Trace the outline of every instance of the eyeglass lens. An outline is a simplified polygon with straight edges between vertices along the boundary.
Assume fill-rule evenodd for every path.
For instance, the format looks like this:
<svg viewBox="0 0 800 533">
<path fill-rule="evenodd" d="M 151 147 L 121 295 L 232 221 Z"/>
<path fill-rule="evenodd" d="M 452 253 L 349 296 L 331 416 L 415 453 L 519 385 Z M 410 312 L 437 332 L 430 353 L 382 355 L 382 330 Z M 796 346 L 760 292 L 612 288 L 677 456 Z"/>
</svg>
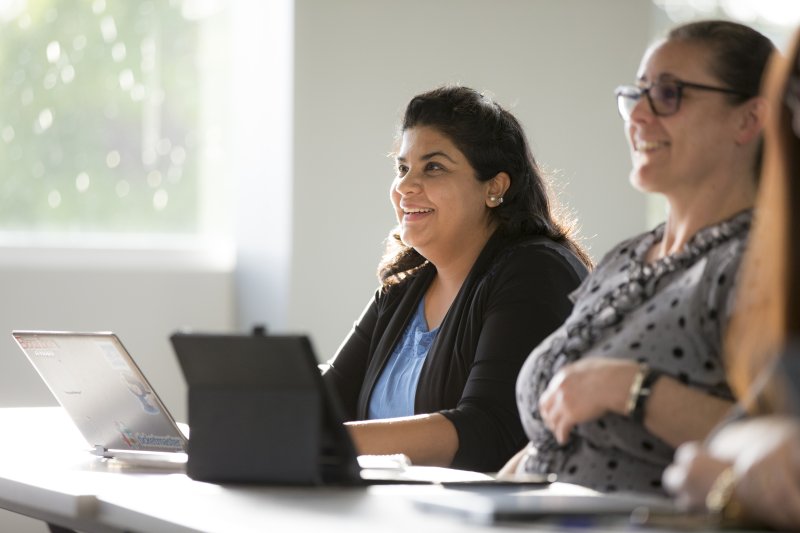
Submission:
<svg viewBox="0 0 800 533">
<path fill-rule="evenodd" d="M 629 120 L 634 108 L 639 100 L 643 95 L 647 97 L 649 103 L 654 113 L 659 116 L 666 116 L 677 112 L 680 99 L 680 89 L 678 85 L 673 83 L 656 83 L 647 88 L 643 88 L 632 86 L 621 87 L 617 92 L 619 111 L 624 120 Z"/>
</svg>

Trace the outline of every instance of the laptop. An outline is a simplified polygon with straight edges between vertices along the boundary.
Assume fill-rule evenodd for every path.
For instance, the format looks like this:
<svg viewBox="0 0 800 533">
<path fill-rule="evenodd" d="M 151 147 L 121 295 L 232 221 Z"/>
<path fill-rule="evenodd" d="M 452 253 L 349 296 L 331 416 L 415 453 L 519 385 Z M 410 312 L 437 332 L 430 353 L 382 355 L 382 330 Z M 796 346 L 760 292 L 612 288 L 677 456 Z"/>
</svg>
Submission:
<svg viewBox="0 0 800 533">
<path fill-rule="evenodd" d="M 14 330 L 11 335 L 62 407 L 73 421 L 96 455 L 154 466 L 173 463 L 180 464 L 186 461 L 188 429 L 181 429 L 147 380 L 117 336 L 110 332 L 75 332 Z"/>
<path fill-rule="evenodd" d="M 585 526 L 595 524 L 606 519 L 634 519 L 641 521 L 645 517 L 660 517 L 677 516 L 681 513 L 671 498 L 630 492 L 603 493 L 573 484 L 555 482 L 550 485 L 534 488 L 491 487 L 487 486 L 476 487 L 444 488 L 427 492 L 421 491 L 410 498 L 415 506 L 421 510 L 458 516 L 466 521 L 487 524 L 510 521 L 555 520 L 559 525 Z"/>
</svg>

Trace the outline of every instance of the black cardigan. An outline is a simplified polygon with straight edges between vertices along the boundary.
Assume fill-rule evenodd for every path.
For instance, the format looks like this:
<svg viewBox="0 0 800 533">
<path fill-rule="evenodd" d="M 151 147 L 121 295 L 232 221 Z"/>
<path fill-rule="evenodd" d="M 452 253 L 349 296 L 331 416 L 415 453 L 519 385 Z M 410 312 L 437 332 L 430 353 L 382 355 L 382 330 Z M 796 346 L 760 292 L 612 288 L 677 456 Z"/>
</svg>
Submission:
<svg viewBox="0 0 800 533">
<path fill-rule="evenodd" d="M 415 414 L 440 412 L 454 424 L 459 438 L 459 445 L 452 467 L 481 471 L 496 471 L 528 440 L 520 423 L 515 396 L 515 385 L 518 372 L 531 350 L 560 325 L 570 313 L 572 304 L 568 297 L 588 272 L 568 248 L 542 237 L 505 237 L 495 233 L 486 244 L 443 320 L 421 371 L 415 398 Z M 355 420 L 366 419 L 370 395 L 384 366 L 435 274 L 435 267 L 428 263 L 412 276 L 385 290 L 379 289 L 332 360 L 323 377 L 339 394 L 348 416 Z"/>
</svg>

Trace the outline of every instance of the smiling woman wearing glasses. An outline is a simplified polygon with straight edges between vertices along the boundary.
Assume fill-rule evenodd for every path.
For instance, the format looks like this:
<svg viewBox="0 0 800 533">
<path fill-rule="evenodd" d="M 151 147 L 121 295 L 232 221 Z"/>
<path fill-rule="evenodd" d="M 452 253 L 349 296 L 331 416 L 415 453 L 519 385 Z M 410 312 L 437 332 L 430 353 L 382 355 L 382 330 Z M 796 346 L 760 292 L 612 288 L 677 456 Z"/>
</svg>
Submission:
<svg viewBox="0 0 800 533">
<path fill-rule="evenodd" d="M 576 305 L 566 322 L 531 353 L 517 381 L 518 408 L 531 443 L 506 466 L 506 472 L 557 472 L 559 479 L 606 491 L 623 490 L 661 492 L 661 474 L 679 444 L 702 438 L 729 411 L 733 397 L 726 381 L 720 349 L 731 308 L 731 295 L 750 225 L 760 161 L 763 99 L 757 96 L 762 72 L 774 47 L 766 37 L 748 27 L 724 21 L 705 21 L 677 27 L 644 54 L 635 85 L 619 87 L 616 93 L 632 157 L 631 184 L 644 192 L 664 194 L 670 206 L 666 223 L 615 246 L 572 296 Z"/>
</svg>

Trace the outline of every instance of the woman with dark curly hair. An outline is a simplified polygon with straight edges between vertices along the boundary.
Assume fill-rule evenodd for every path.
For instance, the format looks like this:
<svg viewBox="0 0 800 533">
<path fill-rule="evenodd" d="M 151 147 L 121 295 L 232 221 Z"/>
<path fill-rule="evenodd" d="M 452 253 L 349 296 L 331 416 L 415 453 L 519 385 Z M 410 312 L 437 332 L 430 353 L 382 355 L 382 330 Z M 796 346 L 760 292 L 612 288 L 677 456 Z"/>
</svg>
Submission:
<svg viewBox="0 0 800 533">
<path fill-rule="evenodd" d="M 522 127 L 510 113 L 484 95 L 463 86 L 446 86 L 414 97 L 405 110 L 396 158 L 396 175 L 389 191 L 399 225 L 389 235 L 386 254 L 379 267 L 380 287 L 325 371 L 324 378 L 337 390 L 353 422 L 347 424 L 360 454 L 406 453 L 414 463 L 488 471 L 497 470 L 525 441 L 514 398 L 514 381 L 527 354 L 568 316 L 572 306 L 568 297 L 587 273 L 589 258 L 571 237 L 569 228 L 556 220 L 543 178 L 532 155 Z"/>
</svg>

